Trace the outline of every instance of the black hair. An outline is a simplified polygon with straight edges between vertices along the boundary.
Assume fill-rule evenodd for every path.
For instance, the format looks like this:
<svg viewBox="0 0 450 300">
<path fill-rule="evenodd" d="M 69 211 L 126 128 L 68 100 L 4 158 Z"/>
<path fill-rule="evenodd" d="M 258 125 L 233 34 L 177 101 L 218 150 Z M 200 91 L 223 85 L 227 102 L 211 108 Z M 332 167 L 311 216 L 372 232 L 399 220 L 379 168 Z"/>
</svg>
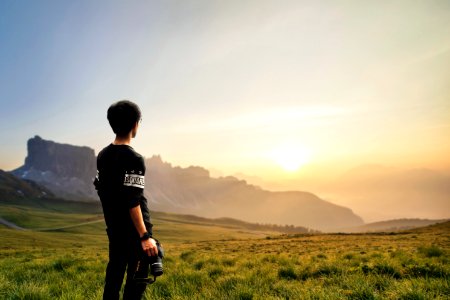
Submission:
<svg viewBox="0 0 450 300">
<path fill-rule="evenodd" d="M 125 136 L 129 134 L 134 127 L 136 123 L 140 121 L 141 117 L 141 112 L 138 106 L 134 103 L 130 101 L 126 100 L 122 100 L 115 103 L 111 105 L 108 109 L 107 114 L 107 118 L 112 129 L 115 134 L 119 136 Z"/>
</svg>

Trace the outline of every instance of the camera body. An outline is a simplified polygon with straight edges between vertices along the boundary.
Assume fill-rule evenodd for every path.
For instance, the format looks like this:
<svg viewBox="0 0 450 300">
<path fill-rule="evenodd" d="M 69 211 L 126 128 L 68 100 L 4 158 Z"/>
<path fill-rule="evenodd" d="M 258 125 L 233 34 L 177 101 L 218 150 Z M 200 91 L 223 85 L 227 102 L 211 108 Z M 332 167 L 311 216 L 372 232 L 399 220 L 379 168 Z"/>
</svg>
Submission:
<svg viewBox="0 0 450 300">
<path fill-rule="evenodd" d="M 163 266 L 164 250 L 162 246 L 159 241 L 155 240 L 158 251 L 158 256 L 148 256 L 145 252 L 143 255 L 137 266 L 133 279 L 133 280 L 144 283 L 150 284 L 156 281 L 156 277 L 163 275 Z M 154 276 L 151 279 L 149 275 Z"/>
</svg>

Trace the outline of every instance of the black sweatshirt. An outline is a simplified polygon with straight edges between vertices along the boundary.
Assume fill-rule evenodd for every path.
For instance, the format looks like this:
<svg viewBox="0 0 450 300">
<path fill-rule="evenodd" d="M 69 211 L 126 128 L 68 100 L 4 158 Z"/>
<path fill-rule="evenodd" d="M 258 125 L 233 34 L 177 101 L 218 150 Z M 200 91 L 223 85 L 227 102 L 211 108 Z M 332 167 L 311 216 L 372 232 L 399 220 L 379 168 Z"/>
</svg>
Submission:
<svg viewBox="0 0 450 300">
<path fill-rule="evenodd" d="M 94 182 L 96 188 L 102 204 L 107 230 L 109 236 L 119 236 L 132 234 L 138 236 L 137 232 L 130 216 L 129 209 L 140 205 L 143 217 L 144 223 L 149 234 L 152 235 L 152 225 L 150 221 L 150 213 L 147 205 L 147 201 L 143 194 L 145 182 L 144 178 L 145 174 L 145 166 L 143 157 L 139 154 L 131 147 L 127 145 L 116 145 L 110 144 L 99 153 L 97 159 L 97 175 Z"/>
</svg>

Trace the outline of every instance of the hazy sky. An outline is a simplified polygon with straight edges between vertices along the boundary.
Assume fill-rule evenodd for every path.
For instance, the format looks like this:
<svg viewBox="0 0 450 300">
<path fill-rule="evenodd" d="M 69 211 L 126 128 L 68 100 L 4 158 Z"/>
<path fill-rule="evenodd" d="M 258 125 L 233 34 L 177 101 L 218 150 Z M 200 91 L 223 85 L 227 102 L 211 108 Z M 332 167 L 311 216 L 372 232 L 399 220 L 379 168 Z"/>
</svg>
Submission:
<svg viewBox="0 0 450 300">
<path fill-rule="evenodd" d="M 5 1 L 0 1 L 0 125 L 1 129 L 0 168 L 10 170 L 21 165 L 26 155 L 26 140 L 34 135 L 60 142 L 89 146 L 98 151 L 114 139 L 106 119 L 106 109 L 114 101 L 126 98 L 137 102 L 143 110 L 143 124 L 133 146 L 147 157 L 157 153 L 176 166 L 200 165 L 229 174 L 241 172 L 270 179 L 285 174 L 321 174 L 322 170 L 345 169 L 364 163 L 442 168 L 450 165 L 450 1 L 123 1 Z M 297 173 L 287 172 L 303 165 Z"/>
</svg>

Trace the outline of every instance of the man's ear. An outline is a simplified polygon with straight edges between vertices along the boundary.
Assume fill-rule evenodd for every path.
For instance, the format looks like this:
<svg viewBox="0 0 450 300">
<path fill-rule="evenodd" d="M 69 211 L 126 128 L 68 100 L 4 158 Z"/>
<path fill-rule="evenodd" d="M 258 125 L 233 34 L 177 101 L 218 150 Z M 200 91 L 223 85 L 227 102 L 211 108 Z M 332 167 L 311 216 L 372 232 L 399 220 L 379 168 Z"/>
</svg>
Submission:
<svg viewBox="0 0 450 300">
<path fill-rule="evenodd" d="M 136 136 L 139 125 L 139 122 L 136 122 L 132 130 L 132 138 L 136 138 L 134 137 Z"/>
</svg>

